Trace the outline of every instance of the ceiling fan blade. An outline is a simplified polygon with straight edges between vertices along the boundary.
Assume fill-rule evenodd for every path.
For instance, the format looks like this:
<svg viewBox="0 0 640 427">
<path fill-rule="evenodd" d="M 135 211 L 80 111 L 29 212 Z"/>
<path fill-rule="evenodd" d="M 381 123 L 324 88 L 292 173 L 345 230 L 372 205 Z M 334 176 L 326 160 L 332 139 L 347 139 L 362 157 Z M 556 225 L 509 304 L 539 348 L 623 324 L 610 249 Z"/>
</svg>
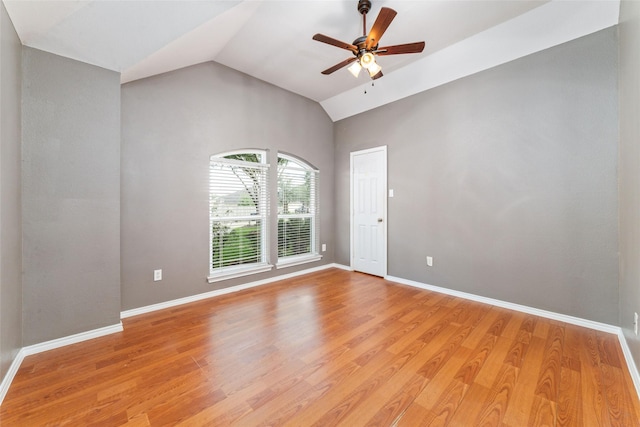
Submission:
<svg viewBox="0 0 640 427">
<path fill-rule="evenodd" d="M 365 46 L 367 50 L 370 50 L 376 46 L 384 33 L 391 23 L 395 17 L 397 13 L 395 10 L 389 8 L 383 7 L 380 12 L 376 20 L 367 37 L 366 44 Z"/>
<path fill-rule="evenodd" d="M 418 53 L 422 52 L 425 46 L 425 42 L 418 42 L 405 44 L 382 47 L 377 49 L 376 54 L 381 56 L 388 55 L 405 54 L 414 53 Z"/>
<path fill-rule="evenodd" d="M 312 39 L 318 41 L 328 44 L 344 49 L 354 52 L 357 52 L 357 47 L 351 44 L 340 41 L 322 34 L 315 34 Z"/>
<path fill-rule="evenodd" d="M 379 78 L 383 76 L 383 75 L 382 71 L 380 71 L 372 77 L 370 78 L 373 80 L 379 79 Z"/>
<path fill-rule="evenodd" d="M 345 60 L 323 71 L 322 70 L 322 74 L 327 75 L 332 73 L 357 60 L 356 56 Z"/>
</svg>

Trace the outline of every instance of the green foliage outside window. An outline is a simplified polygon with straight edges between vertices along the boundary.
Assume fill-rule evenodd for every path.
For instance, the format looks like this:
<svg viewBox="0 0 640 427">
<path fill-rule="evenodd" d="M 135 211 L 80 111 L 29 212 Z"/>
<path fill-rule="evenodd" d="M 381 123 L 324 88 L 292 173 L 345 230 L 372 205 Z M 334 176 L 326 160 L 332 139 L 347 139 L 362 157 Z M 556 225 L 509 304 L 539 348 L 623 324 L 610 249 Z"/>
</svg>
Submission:
<svg viewBox="0 0 640 427">
<path fill-rule="evenodd" d="M 227 267 L 229 266 L 260 262 L 261 258 L 260 231 L 258 224 L 248 225 L 234 228 L 218 223 L 214 223 L 212 231 L 212 264 L 213 268 Z"/>
</svg>

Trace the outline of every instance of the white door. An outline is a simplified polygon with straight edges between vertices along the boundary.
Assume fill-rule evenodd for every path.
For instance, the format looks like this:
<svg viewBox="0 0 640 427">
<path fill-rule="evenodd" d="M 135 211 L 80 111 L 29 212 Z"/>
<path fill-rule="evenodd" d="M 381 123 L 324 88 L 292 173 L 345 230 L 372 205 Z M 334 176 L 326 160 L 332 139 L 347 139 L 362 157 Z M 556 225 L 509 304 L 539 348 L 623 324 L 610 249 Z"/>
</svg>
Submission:
<svg viewBox="0 0 640 427">
<path fill-rule="evenodd" d="M 351 153 L 351 266 L 354 270 L 382 277 L 386 276 L 387 271 L 386 246 L 386 219 L 387 165 L 387 157 L 386 146 Z"/>
</svg>

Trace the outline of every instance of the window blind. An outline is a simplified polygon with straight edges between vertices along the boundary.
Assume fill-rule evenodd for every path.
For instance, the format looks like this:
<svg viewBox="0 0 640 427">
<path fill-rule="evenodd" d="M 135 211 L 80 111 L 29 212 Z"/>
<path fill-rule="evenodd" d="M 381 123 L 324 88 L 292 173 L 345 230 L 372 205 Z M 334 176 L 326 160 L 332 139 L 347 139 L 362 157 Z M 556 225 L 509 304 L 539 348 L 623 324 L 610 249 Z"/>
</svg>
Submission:
<svg viewBox="0 0 640 427">
<path fill-rule="evenodd" d="M 278 260 L 280 262 L 290 257 L 297 257 L 317 254 L 317 228 L 318 202 L 317 198 L 318 172 L 310 167 L 292 158 L 280 155 L 278 159 L 278 169 L 277 173 L 278 181 Z"/>
<path fill-rule="evenodd" d="M 212 157 L 210 163 L 210 221 L 211 243 L 210 271 L 211 275 L 220 274 L 241 267 L 259 266 L 267 263 L 266 232 L 268 228 L 268 164 L 243 160 L 242 158 L 261 160 L 261 156 L 251 153 L 246 155 L 233 155 L 234 159 L 219 157 Z"/>
</svg>

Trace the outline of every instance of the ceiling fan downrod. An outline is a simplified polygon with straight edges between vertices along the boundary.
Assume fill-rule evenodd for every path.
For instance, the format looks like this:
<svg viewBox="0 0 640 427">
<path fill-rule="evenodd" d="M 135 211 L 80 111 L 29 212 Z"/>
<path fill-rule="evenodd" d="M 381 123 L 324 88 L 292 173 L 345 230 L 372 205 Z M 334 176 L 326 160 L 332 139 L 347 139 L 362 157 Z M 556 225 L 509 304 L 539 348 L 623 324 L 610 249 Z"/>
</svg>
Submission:
<svg viewBox="0 0 640 427">
<path fill-rule="evenodd" d="M 363 16 L 363 36 L 365 36 L 365 38 L 367 34 L 366 27 L 366 15 L 369 11 L 371 8 L 371 1 L 369 0 L 359 0 L 357 9 L 362 16 Z"/>
</svg>

